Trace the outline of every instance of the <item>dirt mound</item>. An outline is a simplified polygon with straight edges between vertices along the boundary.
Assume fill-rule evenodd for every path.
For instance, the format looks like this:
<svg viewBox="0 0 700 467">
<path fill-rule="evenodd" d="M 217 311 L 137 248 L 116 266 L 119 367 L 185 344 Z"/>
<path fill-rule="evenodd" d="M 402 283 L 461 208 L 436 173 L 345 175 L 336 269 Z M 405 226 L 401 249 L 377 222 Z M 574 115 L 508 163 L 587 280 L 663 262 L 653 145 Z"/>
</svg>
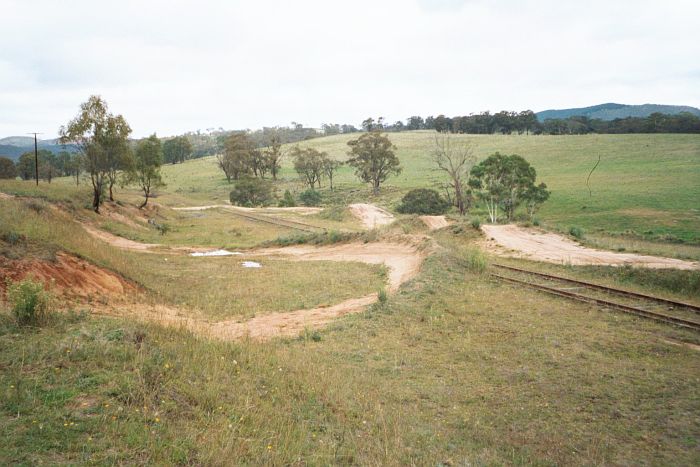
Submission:
<svg viewBox="0 0 700 467">
<path fill-rule="evenodd" d="M 57 253 L 55 261 L 32 259 L 11 260 L 0 256 L 0 287 L 4 291 L 5 279 L 18 280 L 31 276 L 43 282 L 52 288 L 53 293 L 66 298 L 86 298 L 90 296 L 120 296 L 137 290 L 137 287 L 116 274 L 96 266 L 86 261 L 65 253 Z"/>
<path fill-rule="evenodd" d="M 424 222 L 427 227 L 431 230 L 435 230 L 446 227 L 450 224 L 443 215 L 435 216 L 422 215 L 424 216 L 419 216 L 419 219 Z"/>
<path fill-rule="evenodd" d="M 394 221 L 394 216 L 390 213 L 372 204 L 356 203 L 348 206 L 352 214 L 359 219 L 360 219 L 366 228 L 370 229 L 389 224 Z"/>
<path fill-rule="evenodd" d="M 486 245 L 487 249 L 499 255 L 519 257 L 560 264 L 583 265 L 599 265 L 622 266 L 626 265 L 654 268 L 700 269 L 700 264 L 676 259 L 625 253 L 618 253 L 588 248 L 560 235 L 523 228 L 515 225 L 483 225 L 482 229 L 488 238 Z"/>
</svg>

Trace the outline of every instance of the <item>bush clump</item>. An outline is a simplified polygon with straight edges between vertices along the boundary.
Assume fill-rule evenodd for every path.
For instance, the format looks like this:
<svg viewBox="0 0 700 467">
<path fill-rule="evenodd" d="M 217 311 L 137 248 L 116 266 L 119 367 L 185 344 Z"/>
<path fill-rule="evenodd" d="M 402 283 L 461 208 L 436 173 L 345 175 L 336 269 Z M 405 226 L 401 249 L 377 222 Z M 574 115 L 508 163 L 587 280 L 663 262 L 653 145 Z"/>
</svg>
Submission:
<svg viewBox="0 0 700 467">
<path fill-rule="evenodd" d="M 471 220 L 471 227 L 476 230 L 479 230 L 481 225 L 481 220 L 477 217 L 476 217 Z"/>
<path fill-rule="evenodd" d="M 583 229 L 580 228 L 575 226 L 571 226 L 569 230 L 569 234 L 573 237 L 578 239 L 582 239 L 584 237 L 584 233 Z"/>
<path fill-rule="evenodd" d="M 449 207 L 449 203 L 441 197 L 437 191 L 430 189 L 426 189 L 422 188 L 409 191 L 402 199 L 401 203 L 397 208 L 398 212 L 404 214 L 439 215 L 445 213 Z"/>
<path fill-rule="evenodd" d="M 299 194 L 299 199 L 304 206 L 319 206 L 321 202 L 321 194 L 313 189 L 309 189 Z"/>
<path fill-rule="evenodd" d="M 289 190 L 285 190 L 283 197 L 278 203 L 278 207 L 296 207 L 296 202 L 293 195 L 292 194 Z"/>
<path fill-rule="evenodd" d="M 47 323 L 50 316 L 51 294 L 46 291 L 42 282 L 30 278 L 26 278 L 20 281 L 8 281 L 7 294 L 11 309 L 13 315 L 20 326 L 41 326 Z"/>
<path fill-rule="evenodd" d="M 272 184 L 267 180 L 249 177 L 245 177 L 237 181 L 233 191 L 230 192 L 230 200 L 232 204 L 245 207 L 268 206 L 272 201 Z"/>
</svg>

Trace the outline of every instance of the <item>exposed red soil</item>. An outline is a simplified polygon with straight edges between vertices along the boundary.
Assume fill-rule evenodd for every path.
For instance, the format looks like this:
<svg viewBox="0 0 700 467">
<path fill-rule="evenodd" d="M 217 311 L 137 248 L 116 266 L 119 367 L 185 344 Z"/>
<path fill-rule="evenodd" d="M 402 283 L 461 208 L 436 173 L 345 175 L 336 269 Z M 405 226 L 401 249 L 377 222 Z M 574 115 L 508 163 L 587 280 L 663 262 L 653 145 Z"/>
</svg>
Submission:
<svg viewBox="0 0 700 467">
<path fill-rule="evenodd" d="M 16 281 L 28 277 L 32 277 L 45 283 L 55 294 L 68 299 L 83 299 L 95 296 L 122 296 L 130 292 L 136 291 L 137 287 L 115 273 L 99 267 L 77 257 L 64 253 L 57 253 L 55 261 L 39 259 L 24 259 L 16 260 L 0 257 L 0 291 L 4 292 L 7 278 Z"/>
</svg>

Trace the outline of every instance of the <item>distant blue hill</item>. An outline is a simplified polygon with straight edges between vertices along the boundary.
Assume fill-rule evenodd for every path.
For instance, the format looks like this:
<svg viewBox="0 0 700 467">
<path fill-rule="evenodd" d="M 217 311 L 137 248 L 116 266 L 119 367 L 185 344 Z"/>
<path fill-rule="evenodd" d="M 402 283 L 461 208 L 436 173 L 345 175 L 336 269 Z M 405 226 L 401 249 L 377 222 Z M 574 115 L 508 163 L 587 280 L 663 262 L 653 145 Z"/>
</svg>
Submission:
<svg viewBox="0 0 700 467">
<path fill-rule="evenodd" d="M 22 153 L 34 151 L 34 141 L 33 137 L 17 136 L 12 136 L 0 139 L 0 156 L 10 157 L 10 159 L 17 160 Z M 39 149 L 45 149 L 57 154 L 62 151 L 75 152 L 77 148 L 73 145 L 68 145 L 64 146 L 58 143 L 57 139 L 52 139 L 48 140 L 39 140 L 37 145 Z"/>
<path fill-rule="evenodd" d="M 677 114 L 683 112 L 688 112 L 700 117 L 700 109 L 688 106 L 664 105 L 653 104 L 633 105 L 629 105 L 613 103 L 607 103 L 588 107 L 564 109 L 554 109 L 537 112 L 536 114 L 539 121 L 543 121 L 549 119 L 563 119 L 575 116 L 584 116 L 593 119 L 597 119 L 609 121 L 620 118 L 635 117 L 642 118 L 647 117 L 653 113 L 672 114 Z"/>
</svg>

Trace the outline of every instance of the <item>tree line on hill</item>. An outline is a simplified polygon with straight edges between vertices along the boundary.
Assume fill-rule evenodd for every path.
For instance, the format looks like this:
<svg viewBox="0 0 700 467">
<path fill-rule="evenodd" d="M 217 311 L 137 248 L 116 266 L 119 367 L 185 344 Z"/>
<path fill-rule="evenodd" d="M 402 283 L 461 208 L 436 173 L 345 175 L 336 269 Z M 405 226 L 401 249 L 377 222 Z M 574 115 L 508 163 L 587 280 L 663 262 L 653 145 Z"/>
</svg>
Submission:
<svg viewBox="0 0 700 467">
<path fill-rule="evenodd" d="M 494 114 L 486 112 L 464 116 L 447 117 L 443 115 L 423 117 L 419 116 L 412 116 L 407 119 L 405 124 L 401 121 L 387 124 L 381 116 L 376 120 L 369 117 L 361 123 L 364 131 L 378 130 L 390 132 L 421 130 L 434 130 L 440 133 L 485 134 L 543 134 L 562 135 L 595 133 L 608 134 L 647 133 L 700 133 L 700 117 L 688 112 L 673 114 L 654 113 L 646 117 L 632 117 L 609 120 L 593 119 L 583 116 L 576 116 L 560 119 L 550 119 L 540 122 L 533 111 L 527 110 L 521 112 L 503 111 Z"/>
</svg>

